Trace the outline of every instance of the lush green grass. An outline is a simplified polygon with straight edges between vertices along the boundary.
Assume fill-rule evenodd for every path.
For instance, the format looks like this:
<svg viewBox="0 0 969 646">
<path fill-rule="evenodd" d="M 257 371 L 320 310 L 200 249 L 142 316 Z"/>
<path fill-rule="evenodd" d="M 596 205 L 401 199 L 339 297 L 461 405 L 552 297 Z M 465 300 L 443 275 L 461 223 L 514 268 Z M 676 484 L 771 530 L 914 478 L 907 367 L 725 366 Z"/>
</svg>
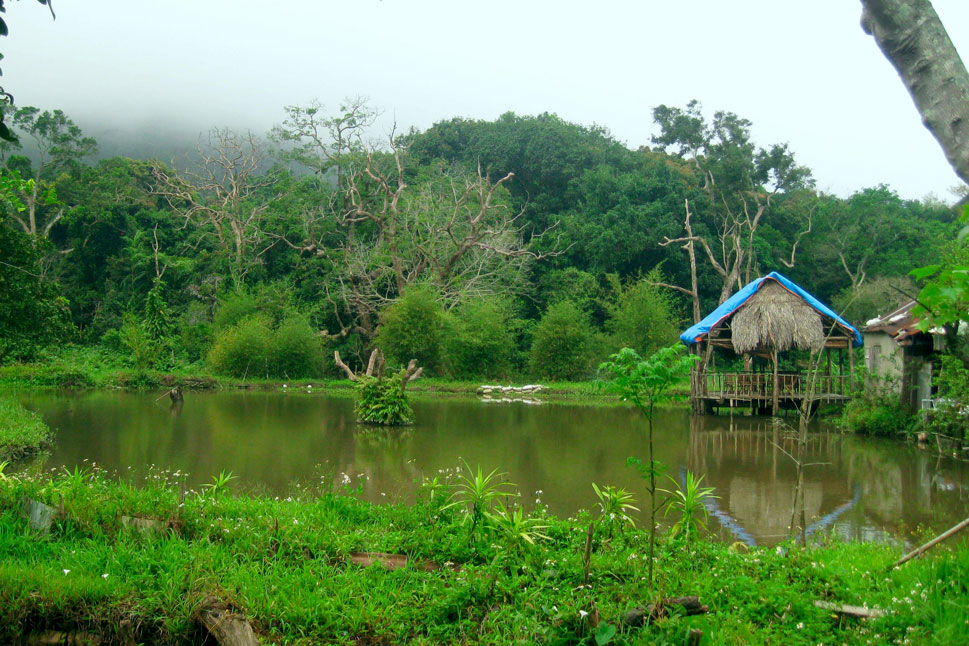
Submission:
<svg viewBox="0 0 969 646">
<path fill-rule="evenodd" d="M 134 370 L 119 353 L 96 347 L 69 346 L 52 351 L 34 363 L 0 366 L 0 387 L 13 388 L 48 388 L 87 389 L 106 388 L 155 389 L 180 385 L 187 388 L 209 388 L 216 387 L 239 388 L 281 389 L 284 383 L 290 388 L 309 385 L 330 389 L 353 388 L 350 381 L 340 378 L 284 380 L 252 378 L 245 379 L 211 374 L 204 364 L 175 366 L 172 370 Z M 408 393 L 476 394 L 482 384 L 523 385 L 536 382 L 523 377 L 510 380 L 481 379 L 472 381 L 437 378 L 422 378 L 408 385 Z M 563 382 L 543 383 L 542 397 L 566 397 L 572 400 L 610 400 L 615 398 L 598 390 L 592 380 L 583 382 Z M 688 391 L 688 384 L 682 384 L 682 391 Z"/>
<path fill-rule="evenodd" d="M 11 477 L 0 483 L 0 641 L 8 643 L 41 628 L 80 629 L 104 635 L 112 642 L 197 643 L 200 631 L 193 618 L 202 599 L 213 594 L 243 611 L 266 642 L 388 644 L 485 643 L 596 644 L 587 615 L 613 623 L 631 608 L 662 596 L 697 594 L 712 612 L 689 618 L 674 615 L 645 628 L 620 628 L 612 644 L 683 644 L 689 627 L 703 629 L 705 644 L 957 644 L 969 631 L 969 546 L 941 546 L 922 559 L 888 572 L 899 551 L 889 546 L 833 543 L 801 549 L 734 551 L 722 544 L 661 541 L 656 553 L 657 589 L 649 590 L 645 582 L 645 533 L 628 529 L 607 539 L 605 531 L 595 533 L 589 586 L 582 585 L 585 530 L 592 518 L 557 519 L 540 512 L 519 522 L 485 523 L 471 544 L 462 504 L 448 507 L 448 501 L 466 501 L 471 487 L 442 475 L 439 483 L 426 483 L 422 502 L 412 506 L 374 505 L 358 501 L 348 487 L 334 488 L 330 475 L 284 499 L 229 495 L 224 476 L 202 492 L 189 491 L 179 505 L 179 474 L 153 471 L 146 486 L 135 487 L 91 469 L 69 473 Z M 391 552 L 446 565 L 435 572 L 411 565 L 396 571 L 352 565 L 348 558 L 353 551 Z M 48 537 L 32 534 L 18 510 L 23 496 L 65 506 Z M 818 599 L 886 608 L 892 614 L 875 621 L 840 620 L 813 605 Z M 146 536 L 123 525 L 122 515 L 141 515 L 169 521 L 175 531 Z M 533 545 L 521 538 L 522 530 L 547 536 Z"/>
<path fill-rule="evenodd" d="M 38 414 L 27 410 L 17 402 L 0 397 L 0 461 L 11 460 L 27 456 L 44 448 L 51 441 L 51 430 Z"/>
</svg>

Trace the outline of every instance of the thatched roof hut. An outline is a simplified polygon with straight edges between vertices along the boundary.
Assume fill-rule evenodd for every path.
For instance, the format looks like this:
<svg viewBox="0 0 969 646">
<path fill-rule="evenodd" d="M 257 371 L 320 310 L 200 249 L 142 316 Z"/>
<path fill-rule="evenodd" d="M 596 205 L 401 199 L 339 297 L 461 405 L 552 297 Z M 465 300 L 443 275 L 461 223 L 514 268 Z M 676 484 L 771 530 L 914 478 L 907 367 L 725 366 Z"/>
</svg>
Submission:
<svg viewBox="0 0 969 646">
<path fill-rule="evenodd" d="M 802 380 L 797 368 L 780 375 L 780 354 L 794 349 L 812 351 L 829 350 L 819 397 L 831 401 L 842 401 L 846 398 L 847 384 L 843 370 L 837 377 L 831 374 L 831 349 L 838 349 L 839 361 L 847 354 L 849 362 L 849 375 L 853 373 L 853 356 L 849 349 L 863 345 L 861 334 L 846 321 L 802 288 L 776 271 L 747 284 L 708 315 L 681 335 L 681 340 L 703 359 L 695 365 L 691 374 L 691 401 L 696 412 L 705 412 L 718 402 L 748 401 L 752 408 L 761 408 L 769 401 L 771 414 L 777 414 L 782 398 L 789 403 L 815 399 L 817 379 Z M 743 373 L 732 370 L 718 373 L 715 368 L 716 348 L 745 356 Z M 754 357 L 770 360 L 771 375 L 755 369 Z"/>
</svg>

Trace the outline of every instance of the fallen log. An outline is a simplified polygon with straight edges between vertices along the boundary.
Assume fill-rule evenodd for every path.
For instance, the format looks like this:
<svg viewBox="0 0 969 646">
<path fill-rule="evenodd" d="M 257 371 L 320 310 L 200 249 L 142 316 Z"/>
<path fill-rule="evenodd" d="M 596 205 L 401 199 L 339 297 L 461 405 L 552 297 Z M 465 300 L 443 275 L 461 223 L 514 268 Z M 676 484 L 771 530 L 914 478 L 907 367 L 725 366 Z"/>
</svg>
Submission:
<svg viewBox="0 0 969 646">
<path fill-rule="evenodd" d="M 637 607 L 626 612 L 622 621 L 623 625 L 630 627 L 641 627 L 647 623 L 669 616 L 672 612 L 690 616 L 708 613 L 709 607 L 700 603 L 697 596 L 685 596 L 661 599 L 658 603 L 650 604 L 645 607 Z"/>
<path fill-rule="evenodd" d="M 163 533 L 167 527 L 166 523 L 160 520 L 142 517 L 122 516 L 121 520 L 123 526 L 134 529 L 143 534 L 147 535 Z"/>
<path fill-rule="evenodd" d="M 355 564 L 364 567 L 368 567 L 374 564 L 378 564 L 389 570 L 394 570 L 406 567 L 411 561 L 406 555 L 394 554 L 375 552 L 355 552 L 350 555 L 350 561 Z M 424 560 L 415 562 L 414 563 L 417 568 L 423 571 L 427 572 L 439 570 L 441 566 L 431 561 Z"/>
<path fill-rule="evenodd" d="M 210 633 L 217 643 L 223 646 L 259 646 L 259 642 L 254 633 L 249 623 L 242 614 L 235 612 L 226 604 L 213 597 L 208 597 L 202 604 L 197 612 L 197 621 Z"/>
<path fill-rule="evenodd" d="M 840 615 L 866 619 L 879 618 L 884 616 L 888 613 L 880 608 L 874 607 L 869 608 L 823 601 L 818 600 L 813 603 L 816 607 L 833 612 Z"/>
</svg>

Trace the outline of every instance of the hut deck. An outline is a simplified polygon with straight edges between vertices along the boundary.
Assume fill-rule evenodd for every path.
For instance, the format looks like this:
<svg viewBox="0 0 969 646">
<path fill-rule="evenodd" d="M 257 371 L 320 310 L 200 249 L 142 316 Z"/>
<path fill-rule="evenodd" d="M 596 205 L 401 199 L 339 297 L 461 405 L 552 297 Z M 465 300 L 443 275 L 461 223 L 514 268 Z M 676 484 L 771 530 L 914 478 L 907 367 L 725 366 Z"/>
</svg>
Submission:
<svg viewBox="0 0 969 646">
<path fill-rule="evenodd" d="M 738 373 L 708 372 L 705 376 L 703 392 L 694 394 L 694 398 L 717 402 L 723 405 L 763 404 L 772 401 L 774 394 L 773 375 L 764 373 Z M 815 384 L 813 397 L 815 401 L 830 403 L 845 402 L 850 399 L 848 375 L 819 375 Z M 778 377 L 778 401 L 783 404 L 792 404 L 802 400 L 807 396 L 808 378 L 807 374 L 789 373 L 780 373 Z"/>
</svg>

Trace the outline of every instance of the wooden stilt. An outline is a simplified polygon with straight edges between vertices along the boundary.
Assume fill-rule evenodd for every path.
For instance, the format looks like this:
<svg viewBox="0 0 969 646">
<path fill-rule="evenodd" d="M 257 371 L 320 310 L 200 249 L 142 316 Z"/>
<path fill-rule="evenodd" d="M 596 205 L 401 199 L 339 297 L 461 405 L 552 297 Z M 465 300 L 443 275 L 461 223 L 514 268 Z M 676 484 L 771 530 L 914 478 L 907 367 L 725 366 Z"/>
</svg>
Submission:
<svg viewBox="0 0 969 646">
<path fill-rule="evenodd" d="M 772 349 L 773 373 L 773 390 L 772 411 L 772 415 L 776 416 L 779 409 L 779 385 L 778 362 L 778 354 L 776 349 Z"/>
<path fill-rule="evenodd" d="M 849 368 L 849 379 L 850 383 L 854 384 L 854 354 L 853 350 L 851 346 L 851 342 L 849 339 L 848 346 Z"/>
</svg>

